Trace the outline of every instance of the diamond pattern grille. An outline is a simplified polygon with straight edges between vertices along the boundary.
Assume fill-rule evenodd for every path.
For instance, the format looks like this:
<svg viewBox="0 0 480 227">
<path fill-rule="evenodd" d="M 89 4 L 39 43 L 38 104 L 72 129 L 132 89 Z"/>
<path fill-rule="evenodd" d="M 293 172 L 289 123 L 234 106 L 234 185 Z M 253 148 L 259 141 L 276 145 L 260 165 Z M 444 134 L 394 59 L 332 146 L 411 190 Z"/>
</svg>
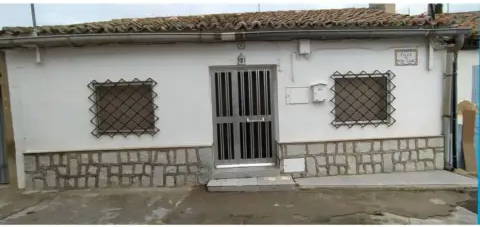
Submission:
<svg viewBox="0 0 480 227">
<path fill-rule="evenodd" d="M 157 83 L 150 78 L 143 81 L 136 78 L 130 81 L 126 81 L 122 79 L 117 82 L 113 82 L 109 80 L 102 82 L 92 81 L 88 86 L 92 93 L 88 98 L 93 103 L 89 110 L 95 116 L 90 120 L 95 127 L 91 134 L 97 137 L 104 135 L 112 137 L 116 135 L 121 135 L 126 136 L 132 134 L 139 136 L 143 134 L 148 134 L 153 135 L 160 130 L 154 125 L 158 119 L 155 115 L 155 110 L 159 107 L 153 102 L 157 95 L 153 89 Z"/>
<path fill-rule="evenodd" d="M 337 71 L 331 77 L 334 81 L 334 86 L 330 87 L 335 96 L 329 101 L 335 105 L 331 112 L 334 116 L 334 120 L 330 123 L 337 128 L 343 126 L 352 127 L 356 125 L 363 127 L 370 125 L 377 127 L 381 125 L 391 126 L 396 120 L 391 116 L 395 109 L 391 104 L 395 99 L 392 92 L 396 86 L 392 83 L 392 79 L 396 76 L 391 71 L 381 72 L 377 70 L 371 73 L 363 71 L 359 73 L 354 73 L 350 71 L 344 74 Z"/>
</svg>

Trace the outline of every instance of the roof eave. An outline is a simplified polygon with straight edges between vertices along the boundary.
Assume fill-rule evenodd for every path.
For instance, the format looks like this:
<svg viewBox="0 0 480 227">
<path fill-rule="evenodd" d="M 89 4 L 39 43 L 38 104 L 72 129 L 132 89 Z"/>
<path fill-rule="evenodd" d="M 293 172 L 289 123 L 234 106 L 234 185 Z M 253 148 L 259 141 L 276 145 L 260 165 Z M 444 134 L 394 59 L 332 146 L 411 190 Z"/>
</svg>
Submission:
<svg viewBox="0 0 480 227">
<path fill-rule="evenodd" d="M 79 46 L 91 45 L 114 44 L 151 44 L 181 42 L 220 42 L 243 41 L 276 41 L 302 39 L 322 40 L 335 39 L 357 39 L 380 38 L 422 37 L 431 36 L 444 36 L 451 37 L 459 35 L 469 36 L 472 31 L 468 28 L 433 28 L 429 29 L 419 28 L 409 29 L 339 29 L 317 30 L 284 30 L 262 31 L 222 32 L 190 32 L 174 33 L 170 32 L 158 33 L 109 33 L 87 34 L 47 35 L 20 37 L 14 37 L 0 38 L 0 48 L 31 47 L 29 46 L 46 47 Z"/>
</svg>

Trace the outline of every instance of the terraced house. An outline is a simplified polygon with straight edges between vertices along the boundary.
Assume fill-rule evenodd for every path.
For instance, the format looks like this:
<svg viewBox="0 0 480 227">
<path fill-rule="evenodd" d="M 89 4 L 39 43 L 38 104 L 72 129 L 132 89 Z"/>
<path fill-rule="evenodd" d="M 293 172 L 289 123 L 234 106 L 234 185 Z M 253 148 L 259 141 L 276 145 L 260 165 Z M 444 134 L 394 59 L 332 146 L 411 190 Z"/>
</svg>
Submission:
<svg viewBox="0 0 480 227">
<path fill-rule="evenodd" d="M 295 178 L 319 176 L 371 174 L 451 168 L 454 162 L 452 103 L 456 56 L 472 33 L 471 24 L 441 13 L 431 6 L 428 14 L 415 16 L 397 14 L 379 4 L 369 8 L 265 12 L 115 20 L 102 22 L 55 26 L 25 27 L 7 27 L 0 31 L 1 64 L 5 163 L 9 167 L 2 170 L 5 180 L 17 181 L 18 187 L 36 190 L 128 186 L 163 187 L 204 184 L 213 179 L 264 176 Z"/>
</svg>

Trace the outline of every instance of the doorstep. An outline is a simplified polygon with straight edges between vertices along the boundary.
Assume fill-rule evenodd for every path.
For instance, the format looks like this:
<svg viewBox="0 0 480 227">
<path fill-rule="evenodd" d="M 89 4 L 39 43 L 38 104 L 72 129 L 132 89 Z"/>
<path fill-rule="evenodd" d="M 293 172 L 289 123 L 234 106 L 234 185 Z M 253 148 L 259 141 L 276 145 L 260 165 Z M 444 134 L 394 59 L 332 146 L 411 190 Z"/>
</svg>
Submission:
<svg viewBox="0 0 480 227">
<path fill-rule="evenodd" d="M 434 171 L 410 172 L 360 175 L 335 176 L 321 177 L 299 178 L 294 180 L 301 189 L 359 189 L 477 189 L 477 178 L 463 176 L 452 172 L 441 170 Z"/>
<path fill-rule="evenodd" d="M 272 176 L 268 177 L 258 177 L 242 178 L 220 179 L 213 179 L 208 182 L 207 187 L 208 191 L 214 192 L 225 191 L 290 191 L 296 189 L 296 184 L 291 176 Z"/>
</svg>

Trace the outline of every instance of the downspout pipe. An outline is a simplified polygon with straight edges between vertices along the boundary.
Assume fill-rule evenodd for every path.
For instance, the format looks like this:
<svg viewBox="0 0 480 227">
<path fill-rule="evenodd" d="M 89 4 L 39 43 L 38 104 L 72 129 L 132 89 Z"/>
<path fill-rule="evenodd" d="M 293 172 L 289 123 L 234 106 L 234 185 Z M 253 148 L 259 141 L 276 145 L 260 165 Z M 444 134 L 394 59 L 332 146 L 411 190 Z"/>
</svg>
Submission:
<svg viewBox="0 0 480 227">
<path fill-rule="evenodd" d="M 451 104 L 452 110 L 451 108 L 451 113 L 452 119 L 451 117 L 452 140 L 452 149 L 453 159 L 452 168 L 458 168 L 457 164 L 458 162 L 459 153 L 463 151 L 457 149 L 457 138 L 458 134 L 457 129 L 458 122 L 457 115 L 457 104 L 458 102 L 457 97 L 458 97 L 457 93 L 458 87 L 457 88 L 458 74 L 457 76 L 458 68 L 458 51 L 462 49 L 465 42 L 465 35 L 457 35 L 455 38 L 455 44 L 453 49 L 452 47 L 453 55 L 452 69 L 452 91 L 451 98 L 452 96 Z"/>
<path fill-rule="evenodd" d="M 0 48 L 7 48 L 24 47 L 33 45 L 44 46 L 73 46 L 94 45 L 114 43 L 143 43 L 147 44 L 158 43 L 187 42 L 214 42 L 249 41 L 279 41 L 284 40 L 307 39 L 321 40 L 324 39 L 351 39 L 376 38 L 424 37 L 430 35 L 447 36 L 451 37 L 463 34 L 471 34 L 471 29 L 345 29 L 343 30 L 299 30 L 277 31 L 260 31 L 238 32 L 216 32 L 210 33 L 206 32 L 186 33 L 172 33 L 168 32 L 162 33 L 116 33 L 82 34 L 52 35 L 44 35 L 21 37 L 12 37 L 0 38 Z"/>
</svg>

